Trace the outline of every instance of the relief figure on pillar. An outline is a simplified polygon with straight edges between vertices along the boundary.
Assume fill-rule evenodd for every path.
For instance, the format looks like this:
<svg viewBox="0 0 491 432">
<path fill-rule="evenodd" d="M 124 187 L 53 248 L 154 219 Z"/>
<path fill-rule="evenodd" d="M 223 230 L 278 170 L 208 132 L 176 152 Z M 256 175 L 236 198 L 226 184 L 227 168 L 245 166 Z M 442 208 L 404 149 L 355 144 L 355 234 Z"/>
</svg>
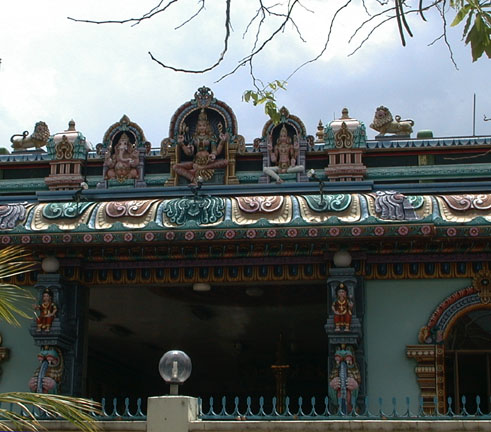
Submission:
<svg viewBox="0 0 491 432">
<path fill-rule="evenodd" d="M 278 183 L 283 183 L 283 181 L 279 175 L 279 174 L 304 172 L 304 165 L 297 165 L 297 161 L 300 147 L 297 135 L 293 135 L 293 140 L 288 134 L 287 126 L 283 123 L 278 136 L 273 146 L 273 134 L 268 136 L 267 150 L 270 163 L 270 166 L 264 167 L 263 172 L 268 175 Z"/>
<path fill-rule="evenodd" d="M 36 331 L 41 332 L 50 332 L 52 324 L 58 310 L 57 306 L 53 301 L 53 295 L 49 289 L 43 290 L 41 302 L 39 305 L 34 305 L 34 309 L 39 311 L 39 315 L 36 316 Z"/>
<path fill-rule="evenodd" d="M 55 394 L 59 393 L 59 385 L 61 381 L 63 373 L 63 359 L 61 351 L 57 348 L 50 346 L 43 346 L 37 357 L 40 364 L 29 381 L 29 387 L 32 392 L 39 393 L 44 393 Z"/>
<path fill-rule="evenodd" d="M 128 179 L 139 179 L 139 173 L 138 169 L 139 161 L 139 153 L 137 148 L 132 143 L 129 136 L 124 132 L 123 132 L 114 147 L 111 145 L 107 150 L 105 154 L 104 167 L 107 168 L 105 176 L 105 180 L 117 179 L 118 181 L 122 182 Z"/>
<path fill-rule="evenodd" d="M 194 132 L 190 137 L 188 128 L 186 124 L 182 123 L 177 140 L 177 144 L 185 157 L 192 160 L 184 161 L 176 163 L 173 168 L 178 175 L 187 179 L 193 184 L 197 183 L 199 177 L 201 177 L 200 181 L 209 181 L 214 175 L 215 169 L 226 168 L 229 161 L 223 157 L 230 140 L 229 134 L 223 130 L 222 122 L 217 124 L 218 134 L 218 138 L 214 135 L 212 127 L 208 119 L 206 110 L 201 108 Z"/>
<path fill-rule="evenodd" d="M 348 297 L 347 290 L 344 284 L 340 283 L 336 290 L 336 298 L 333 303 L 331 307 L 334 314 L 335 331 L 339 332 L 344 329 L 344 331 L 349 331 L 351 326 L 352 315 L 352 311 L 354 304 L 351 298 Z"/>
<path fill-rule="evenodd" d="M 340 345 L 336 350 L 334 356 L 334 364 L 329 377 L 329 397 L 334 406 L 335 406 L 344 413 L 350 413 L 356 407 L 356 403 L 358 396 L 361 379 L 360 371 L 356 362 L 353 350 L 350 346 Z"/>
</svg>

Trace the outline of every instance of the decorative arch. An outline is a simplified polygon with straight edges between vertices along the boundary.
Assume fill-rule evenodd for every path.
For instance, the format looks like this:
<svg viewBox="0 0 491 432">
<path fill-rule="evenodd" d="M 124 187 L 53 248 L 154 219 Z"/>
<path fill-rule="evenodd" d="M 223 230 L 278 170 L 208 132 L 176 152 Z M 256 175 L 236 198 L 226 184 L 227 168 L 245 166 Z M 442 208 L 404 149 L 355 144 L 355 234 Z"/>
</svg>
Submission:
<svg viewBox="0 0 491 432">
<path fill-rule="evenodd" d="M 288 135 L 292 140 L 298 140 L 299 146 L 297 160 L 297 165 L 305 167 L 306 162 L 307 140 L 307 134 L 305 126 L 300 118 L 291 114 L 286 107 L 282 107 L 279 112 L 281 116 L 280 122 L 276 125 L 271 119 L 266 122 L 262 130 L 262 136 L 260 146 L 260 150 L 263 156 L 263 169 L 270 166 L 269 153 L 267 149 L 268 142 L 275 143 L 279 135 L 282 128 L 285 127 Z M 295 174 L 296 181 L 300 182 L 309 181 L 304 172 L 299 172 Z M 259 178 L 259 183 L 270 183 L 270 175 L 264 174 Z"/>
<path fill-rule="evenodd" d="M 424 326 L 419 330 L 418 337 L 419 345 L 407 345 L 406 350 L 407 357 L 415 359 L 417 363 L 415 370 L 417 379 L 423 399 L 423 407 L 427 412 L 435 409 L 434 400 L 436 396 L 439 411 L 444 412 L 446 408 L 445 379 L 445 348 L 444 343 L 455 323 L 464 315 L 476 309 L 491 309 L 491 271 L 484 269 L 475 274 L 471 285 L 455 292 L 448 296 L 437 306 Z"/>
<path fill-rule="evenodd" d="M 136 169 L 138 173 L 132 178 L 134 187 L 146 187 L 144 179 L 145 173 L 145 154 L 149 153 L 151 148 L 151 143 L 146 140 L 143 130 L 139 125 L 131 121 L 128 116 L 124 115 L 119 122 L 115 123 L 108 128 L 104 135 L 102 143 L 97 145 L 97 151 L 105 160 L 103 167 L 102 180 L 97 186 L 99 188 L 107 188 L 110 183 L 107 178 L 108 167 L 106 163 L 107 158 L 114 156 L 115 147 L 122 135 L 126 134 L 130 142 L 131 147 L 130 152 L 133 151 L 137 153 L 136 159 L 138 160 Z M 120 182 L 125 181 L 125 177 L 117 180 Z"/>
<path fill-rule="evenodd" d="M 181 162 L 181 153 L 177 141 L 178 136 L 184 128 L 185 124 L 191 135 L 193 134 L 200 111 L 204 110 L 209 120 L 212 129 L 215 135 L 219 135 L 219 123 L 230 136 L 229 144 L 224 150 L 224 158 L 228 160 L 228 164 L 225 170 L 223 182 L 226 184 L 237 184 L 238 180 L 235 175 L 235 160 L 237 151 L 238 143 L 245 141 L 238 133 L 238 125 L 236 117 L 231 108 L 224 102 L 217 100 L 210 88 L 203 86 L 196 91 L 193 99 L 183 104 L 176 110 L 171 119 L 169 127 L 169 137 L 162 140 L 161 147 L 161 154 L 166 157 L 170 155 L 171 175 L 165 186 L 178 186 L 178 177 L 173 168 L 175 164 Z"/>
</svg>

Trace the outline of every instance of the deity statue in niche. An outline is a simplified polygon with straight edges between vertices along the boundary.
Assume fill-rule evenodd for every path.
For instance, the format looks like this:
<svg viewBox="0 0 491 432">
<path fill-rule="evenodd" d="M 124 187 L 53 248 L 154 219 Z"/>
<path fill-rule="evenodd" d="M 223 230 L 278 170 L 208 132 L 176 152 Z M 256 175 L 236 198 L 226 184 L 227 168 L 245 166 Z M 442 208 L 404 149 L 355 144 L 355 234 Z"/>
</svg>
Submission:
<svg viewBox="0 0 491 432">
<path fill-rule="evenodd" d="M 130 138 L 124 131 L 119 138 L 112 152 L 112 145 L 106 150 L 104 165 L 107 169 L 105 176 L 105 180 L 116 179 L 121 182 L 128 179 L 139 179 L 139 173 L 138 167 L 139 163 L 139 153 L 136 147 L 131 143 Z"/>
<path fill-rule="evenodd" d="M 336 298 L 333 303 L 331 307 L 334 314 L 335 331 L 341 331 L 344 327 L 344 331 L 349 331 L 350 329 L 352 316 L 353 302 L 348 296 L 347 290 L 346 286 L 341 282 L 336 289 Z"/>
<path fill-rule="evenodd" d="M 194 133 L 190 138 L 186 137 L 188 129 L 185 123 L 182 123 L 179 134 L 177 138 L 177 144 L 185 156 L 193 160 L 176 163 L 173 168 L 178 175 L 188 179 L 191 183 L 195 184 L 199 176 L 205 181 L 210 180 L 215 173 L 215 169 L 226 168 L 228 164 L 228 160 L 224 158 L 217 158 L 222 154 L 229 144 L 230 139 L 229 134 L 223 131 L 223 125 L 219 122 L 217 127 L 219 133 L 218 140 L 214 134 L 206 112 L 203 107 L 199 114 Z"/>
<path fill-rule="evenodd" d="M 276 181 L 276 183 L 282 183 L 283 181 L 279 175 L 285 173 L 298 173 L 304 171 L 304 165 L 296 165 L 300 147 L 296 134 L 293 139 L 289 135 L 285 124 L 283 124 L 278 137 L 274 146 L 272 140 L 273 142 L 272 134 L 268 137 L 267 149 L 270 161 L 272 165 L 267 167 L 264 167 L 263 172 L 268 175 Z"/>
<path fill-rule="evenodd" d="M 57 307 L 53 300 L 53 296 L 51 292 L 47 289 L 42 292 L 42 299 L 40 304 L 34 306 L 34 309 L 39 311 L 39 316 L 36 317 L 36 329 L 39 333 L 41 331 L 50 332 L 52 324 L 57 312 Z"/>
<path fill-rule="evenodd" d="M 353 350 L 350 346 L 340 345 L 336 350 L 334 356 L 334 365 L 329 377 L 329 388 L 328 392 L 331 402 L 344 413 L 350 413 L 356 405 L 361 379 L 360 371 L 356 362 Z"/>
</svg>

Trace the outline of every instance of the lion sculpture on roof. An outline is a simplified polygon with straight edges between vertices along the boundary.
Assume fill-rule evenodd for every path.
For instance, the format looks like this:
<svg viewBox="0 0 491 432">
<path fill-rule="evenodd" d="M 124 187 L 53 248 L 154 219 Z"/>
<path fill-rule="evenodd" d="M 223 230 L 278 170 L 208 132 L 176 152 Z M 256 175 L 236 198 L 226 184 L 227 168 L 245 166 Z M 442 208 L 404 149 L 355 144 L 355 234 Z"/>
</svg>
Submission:
<svg viewBox="0 0 491 432">
<path fill-rule="evenodd" d="M 390 133 L 401 136 L 409 136 L 413 131 L 412 126 L 414 126 L 414 121 L 410 119 L 402 120 L 400 116 L 396 115 L 394 120 L 390 111 L 387 107 L 379 106 L 376 110 L 373 121 L 370 127 L 378 132 L 379 132 L 379 136 L 383 136 L 388 133 Z"/>
<path fill-rule="evenodd" d="M 28 136 L 28 131 L 24 131 L 22 134 L 18 134 L 14 135 L 10 138 L 14 151 L 18 150 L 27 149 L 34 147 L 38 149 L 46 145 L 48 140 L 50 136 L 50 132 L 46 122 L 40 121 L 35 124 L 34 132 Z"/>
</svg>

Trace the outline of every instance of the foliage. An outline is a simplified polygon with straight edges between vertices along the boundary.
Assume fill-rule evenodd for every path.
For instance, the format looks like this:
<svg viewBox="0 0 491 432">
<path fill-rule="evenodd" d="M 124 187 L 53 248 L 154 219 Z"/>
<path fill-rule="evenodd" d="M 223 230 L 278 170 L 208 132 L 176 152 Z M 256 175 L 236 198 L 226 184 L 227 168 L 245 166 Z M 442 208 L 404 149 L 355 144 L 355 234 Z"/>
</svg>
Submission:
<svg viewBox="0 0 491 432">
<path fill-rule="evenodd" d="M 22 430 L 36 431 L 41 429 L 45 429 L 36 417 L 40 414 L 44 417 L 55 419 L 62 418 L 70 422 L 84 432 L 94 432 L 99 429 L 92 415 L 98 411 L 97 403 L 93 401 L 85 399 L 59 395 L 22 392 L 10 392 L 8 393 L 0 393 L 0 402 L 3 404 L 8 404 L 9 408 L 0 408 L 0 429 L 5 431 Z"/>
<path fill-rule="evenodd" d="M 70 422 L 84 432 L 97 432 L 98 427 L 92 415 L 100 413 L 100 405 L 93 401 L 81 398 L 57 395 L 22 392 L 0 393 L 0 403 L 9 408 L 0 407 L 0 429 L 5 431 L 20 430 L 36 431 L 44 428 L 36 417 L 40 414 L 49 418 L 61 418 Z M 28 318 L 32 316 L 27 312 L 28 303 L 33 300 L 33 296 L 28 291 L 10 283 L 0 283 L 0 319 L 12 325 L 20 325 L 18 317 Z M 28 260 L 30 253 L 19 247 L 11 246 L 0 250 L 0 280 L 10 278 L 16 275 L 31 271 L 37 262 Z"/>
<path fill-rule="evenodd" d="M 488 58 L 491 58 L 491 15 L 490 11 L 491 5 L 491 1 L 467 0 L 452 0 L 451 6 L 457 10 L 457 14 L 450 26 L 456 26 L 465 19 L 465 23 L 462 38 L 467 46 L 470 42 L 473 61 L 477 61 L 485 51 Z"/>
<path fill-rule="evenodd" d="M 15 285 L 4 283 L 0 283 L 0 320 L 4 321 L 11 325 L 20 326 L 17 317 L 30 318 L 26 307 L 27 301 L 31 301 L 34 299 L 30 292 Z M 35 262 L 26 260 L 29 254 L 18 247 L 11 246 L 5 248 L 0 251 L 0 279 L 9 278 L 19 274 L 25 273 L 31 270 L 35 266 Z"/>
<path fill-rule="evenodd" d="M 269 83 L 261 89 L 257 87 L 257 90 L 248 90 L 243 93 L 243 100 L 246 102 L 252 102 L 254 106 L 264 104 L 264 111 L 271 119 L 276 126 L 281 121 L 281 115 L 277 107 L 275 95 L 278 90 L 286 90 L 286 81 L 275 80 L 275 81 Z"/>
</svg>

